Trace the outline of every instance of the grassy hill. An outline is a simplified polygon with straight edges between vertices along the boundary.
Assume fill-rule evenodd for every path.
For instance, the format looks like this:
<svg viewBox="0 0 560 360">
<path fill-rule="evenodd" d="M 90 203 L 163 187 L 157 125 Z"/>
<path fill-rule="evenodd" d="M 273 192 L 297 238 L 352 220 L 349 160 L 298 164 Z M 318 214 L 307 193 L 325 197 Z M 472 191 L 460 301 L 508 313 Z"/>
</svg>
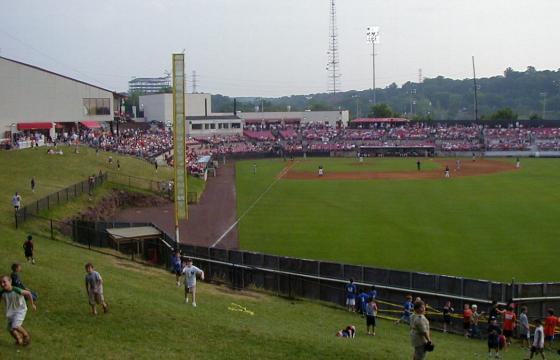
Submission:
<svg viewBox="0 0 560 360">
<path fill-rule="evenodd" d="M 32 344 L 27 348 L 15 347 L 9 334 L 4 330 L 0 332 L 0 358 L 45 359 L 72 359 L 84 357 L 100 359 L 151 359 L 155 358 L 184 359 L 339 359 L 344 358 L 409 359 L 408 332 L 406 326 L 395 326 L 382 320 L 375 338 L 363 336 L 363 320 L 342 310 L 312 302 L 284 299 L 260 293 L 233 292 L 226 288 L 200 283 L 198 307 L 194 308 L 182 302 L 183 289 L 175 286 L 173 277 L 164 270 L 144 266 L 75 246 L 68 241 L 54 241 L 45 236 L 35 236 L 37 265 L 23 264 L 22 280 L 39 295 L 38 312 L 29 310 L 25 325 L 32 335 Z M 0 269 L 7 274 L 11 263 L 24 261 L 21 245 L 28 231 L 40 229 L 35 221 L 29 221 L 21 230 L 15 230 L 11 221 L 11 208 L 6 206 L 13 191 L 22 187 L 32 175 L 38 176 L 39 192 L 63 187 L 98 169 L 103 164 L 85 153 L 81 161 L 39 156 L 30 151 L 0 152 L 0 165 L 3 169 L 18 168 L 11 175 L 4 170 L 0 176 L 0 192 L 4 200 L 0 209 Z M 462 337 L 437 333 L 434 337 L 437 348 L 429 359 L 474 359 L 484 356 L 485 343 L 480 341 L 465 341 Z M 84 263 L 92 261 L 104 278 L 106 298 L 110 305 L 110 313 L 95 317 L 90 315 L 83 283 Z M 124 169 L 146 175 L 152 168 L 148 165 L 130 158 L 120 158 Z M 358 326 L 358 338 L 353 341 L 334 338 L 335 331 L 350 323 Z M 60 215 L 78 209 L 80 200 L 56 212 Z M 241 305 L 255 314 L 229 310 L 233 303 Z M 524 353 L 515 348 L 505 357 L 519 359 Z M 24 200 L 32 197 L 24 191 Z"/>
<path fill-rule="evenodd" d="M 397 269 L 403 269 L 510 282 L 513 276 L 518 281 L 559 281 L 560 269 L 548 265 L 556 261 L 558 204 L 560 196 L 554 189 L 560 180 L 559 159 L 522 159 L 522 170 L 488 175 L 447 179 L 417 180 L 377 180 L 373 181 L 353 180 L 277 180 L 277 176 L 288 163 L 278 160 L 259 160 L 257 175 L 252 174 L 253 161 L 237 162 L 237 173 L 238 214 L 242 214 L 263 192 L 267 191 L 240 222 L 240 244 L 243 249 L 290 256 L 329 260 Z M 364 171 L 415 170 L 416 159 L 368 159 L 364 166 L 355 166 L 355 159 L 310 159 L 294 164 L 292 171 L 316 171 L 318 165 L 324 165 L 328 171 Z M 513 164 L 514 160 L 502 159 Z"/>
</svg>

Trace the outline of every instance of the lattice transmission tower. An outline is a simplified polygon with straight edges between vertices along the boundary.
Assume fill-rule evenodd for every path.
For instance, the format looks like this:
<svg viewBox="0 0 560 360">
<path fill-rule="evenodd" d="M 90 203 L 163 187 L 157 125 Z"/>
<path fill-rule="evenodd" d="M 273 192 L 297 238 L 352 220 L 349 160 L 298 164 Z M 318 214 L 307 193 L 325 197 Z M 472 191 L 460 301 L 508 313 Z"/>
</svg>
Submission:
<svg viewBox="0 0 560 360">
<path fill-rule="evenodd" d="M 329 34 L 329 40 L 328 61 L 326 69 L 328 73 L 328 91 L 335 95 L 337 91 L 340 91 L 340 79 L 341 75 L 339 72 L 340 62 L 339 64 L 338 42 L 338 38 L 336 20 L 336 11 L 335 0 L 330 0 L 330 11 Z"/>
</svg>

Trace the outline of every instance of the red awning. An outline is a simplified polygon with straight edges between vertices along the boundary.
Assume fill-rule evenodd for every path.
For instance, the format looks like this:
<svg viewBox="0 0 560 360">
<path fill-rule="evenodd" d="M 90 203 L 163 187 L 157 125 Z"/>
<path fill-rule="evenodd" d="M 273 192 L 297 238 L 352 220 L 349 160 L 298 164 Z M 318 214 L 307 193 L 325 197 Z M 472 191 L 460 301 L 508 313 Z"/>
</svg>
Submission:
<svg viewBox="0 0 560 360">
<path fill-rule="evenodd" d="M 50 129 L 54 126 L 52 122 L 36 122 L 30 123 L 32 122 L 28 123 L 18 123 L 17 125 L 17 129 L 20 130 L 26 130 L 45 129 Z"/>
<path fill-rule="evenodd" d="M 357 119 L 351 120 L 351 123 L 398 123 L 409 122 L 409 120 L 405 118 L 359 118 Z"/>
<path fill-rule="evenodd" d="M 79 123 L 86 127 L 90 129 L 102 128 L 101 127 L 101 126 L 98 122 L 94 121 L 83 121 Z"/>
</svg>

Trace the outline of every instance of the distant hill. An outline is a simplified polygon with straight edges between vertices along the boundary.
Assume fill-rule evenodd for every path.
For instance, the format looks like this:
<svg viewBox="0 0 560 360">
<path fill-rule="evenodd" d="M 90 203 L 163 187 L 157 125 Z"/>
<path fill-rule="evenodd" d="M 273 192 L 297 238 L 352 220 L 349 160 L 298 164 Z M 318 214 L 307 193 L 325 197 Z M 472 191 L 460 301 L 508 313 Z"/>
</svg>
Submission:
<svg viewBox="0 0 560 360">
<path fill-rule="evenodd" d="M 487 118 L 497 110 L 508 107 L 519 115 L 519 119 L 542 118 L 545 104 L 545 119 L 560 119 L 560 69 L 556 71 L 538 71 L 530 65 L 525 71 L 516 71 L 508 67 L 502 75 L 477 79 L 479 118 Z M 408 82 L 399 87 L 395 82 L 383 89 L 377 89 L 376 94 L 377 103 L 387 103 L 395 112 L 407 117 L 422 120 L 468 120 L 474 118 L 474 86 L 473 79 L 455 80 L 439 76 L 435 78 L 426 78 L 422 83 Z M 311 110 L 326 110 L 349 109 L 352 118 L 366 116 L 371 113 L 372 89 L 358 91 L 354 90 L 337 93 L 336 95 L 325 93 L 298 95 L 264 99 L 264 111 L 286 111 L 289 105 L 292 111 Z M 214 95 L 212 99 L 214 112 L 233 112 L 233 98 L 221 95 Z M 261 106 L 261 98 L 239 98 L 237 102 L 237 109 L 243 111 L 255 111 L 255 106 Z"/>
</svg>

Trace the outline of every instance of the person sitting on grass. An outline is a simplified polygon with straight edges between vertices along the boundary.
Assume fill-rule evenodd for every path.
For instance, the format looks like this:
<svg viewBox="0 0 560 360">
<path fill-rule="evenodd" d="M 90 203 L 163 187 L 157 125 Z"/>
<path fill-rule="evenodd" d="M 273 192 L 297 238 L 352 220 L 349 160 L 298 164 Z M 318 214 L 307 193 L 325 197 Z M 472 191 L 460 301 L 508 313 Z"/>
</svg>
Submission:
<svg viewBox="0 0 560 360">
<path fill-rule="evenodd" d="M 346 328 L 339 330 L 336 334 L 337 337 L 348 338 L 354 338 L 355 336 L 356 330 L 354 325 L 348 325 Z"/>
<path fill-rule="evenodd" d="M 97 315 L 96 305 L 102 305 L 104 313 L 108 313 L 108 306 L 104 299 L 103 288 L 103 280 L 100 274 L 96 271 L 95 271 L 92 263 L 87 263 L 85 266 L 86 273 L 85 280 L 86 291 L 87 291 L 89 303 L 91 307 L 92 315 Z"/>
<path fill-rule="evenodd" d="M 38 297 L 36 293 L 32 291 L 24 285 L 22 281 L 19 276 L 19 271 L 20 273 L 22 268 L 20 263 L 15 263 L 11 265 L 12 272 L 10 276 L 11 278 L 12 286 L 17 287 L 17 288 L 31 292 L 34 301 L 36 301 Z"/>
<path fill-rule="evenodd" d="M 11 280 L 9 276 L 2 276 L 0 279 L 0 300 L 4 300 L 6 304 L 6 316 L 8 323 L 8 330 L 12 336 L 16 341 L 16 345 L 28 345 L 31 339 L 29 333 L 22 327 L 27 311 L 27 305 L 25 299 L 26 297 L 29 301 L 33 310 L 36 310 L 36 305 L 34 304 L 31 292 L 12 286 Z"/>
</svg>

